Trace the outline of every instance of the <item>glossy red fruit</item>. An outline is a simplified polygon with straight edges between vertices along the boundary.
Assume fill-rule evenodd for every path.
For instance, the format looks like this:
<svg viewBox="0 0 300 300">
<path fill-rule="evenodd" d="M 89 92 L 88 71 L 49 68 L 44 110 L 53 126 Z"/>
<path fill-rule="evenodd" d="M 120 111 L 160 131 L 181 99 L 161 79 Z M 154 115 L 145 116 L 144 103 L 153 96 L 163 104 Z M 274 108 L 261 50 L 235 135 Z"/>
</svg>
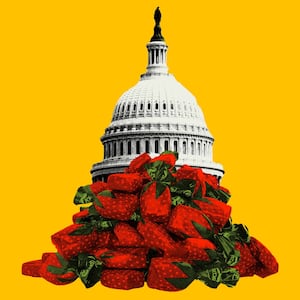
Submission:
<svg viewBox="0 0 300 300">
<path fill-rule="evenodd" d="M 109 268 L 132 269 L 141 269 L 146 267 L 146 257 L 148 250 L 145 248 L 123 248 L 119 248 L 112 250 L 106 248 L 102 249 L 98 249 L 93 255 L 104 262 L 105 267 Z"/>
<path fill-rule="evenodd" d="M 127 174 L 129 173 L 125 173 L 123 174 L 113 174 L 109 175 L 107 182 L 108 188 L 109 190 L 124 191 L 122 192 L 134 193 L 140 190 L 141 189 L 143 184 L 143 180 L 139 173 L 133 173 Z"/>
<path fill-rule="evenodd" d="M 143 222 L 139 222 L 137 229 L 139 233 L 143 236 L 146 247 L 154 249 L 163 252 L 163 255 L 167 257 L 181 257 L 185 254 L 185 250 L 177 243 L 173 240 L 166 230 L 160 225 L 150 221 Z"/>
<path fill-rule="evenodd" d="M 42 260 L 33 260 L 35 261 L 31 261 L 24 263 L 23 262 L 22 269 L 22 274 L 25 275 L 35 277 L 41 277 L 40 274 L 40 269 L 42 264 Z"/>
<path fill-rule="evenodd" d="M 68 271 L 67 271 L 63 274 L 56 274 L 52 273 L 49 269 L 50 266 L 54 267 L 61 268 L 63 267 L 58 258 L 56 253 L 48 253 L 47 257 L 43 263 L 42 264 L 40 269 L 40 273 L 41 277 L 42 277 L 48 281 L 56 285 L 63 285 L 68 284 L 76 280 L 77 276 L 74 272 Z"/>
<path fill-rule="evenodd" d="M 144 242 L 142 237 L 135 228 L 124 222 L 120 222 L 115 225 L 114 229 L 114 233 L 115 239 L 113 239 L 113 244 L 114 246 L 133 247 L 139 247 L 144 245 Z"/>
<path fill-rule="evenodd" d="M 253 256 L 256 260 L 257 261 L 256 266 L 255 273 L 259 276 L 263 278 L 278 272 L 278 263 L 277 261 L 270 251 L 259 241 L 255 238 L 251 237 L 250 241 L 249 248 Z"/>
<path fill-rule="evenodd" d="M 193 195 L 199 192 L 199 188 L 202 196 L 204 196 L 206 192 L 205 176 L 201 169 L 199 168 L 194 168 L 190 166 L 186 165 L 183 165 L 182 167 L 178 169 L 179 170 L 175 173 L 175 177 L 176 177 L 178 181 L 184 179 L 188 179 L 195 180 L 195 186 Z"/>
<path fill-rule="evenodd" d="M 240 252 L 240 257 L 239 261 L 234 267 L 239 273 L 240 277 L 253 276 L 256 272 L 256 260 L 253 256 L 248 246 L 248 244 L 243 243 L 236 243 L 235 248 L 237 250 Z"/>
<path fill-rule="evenodd" d="M 206 215 L 212 222 L 216 227 L 221 228 L 225 225 L 230 217 L 231 211 L 231 206 L 228 205 L 214 198 L 206 197 L 203 199 L 208 201 L 197 200 L 193 200 L 196 205 L 200 208 L 202 213 Z"/>
<path fill-rule="evenodd" d="M 208 261 L 209 257 L 206 251 L 206 249 L 215 250 L 216 246 L 210 241 L 206 239 L 200 238 L 186 238 L 182 243 L 182 247 L 186 249 L 186 253 L 185 258 L 188 259 L 202 261 Z"/>
<path fill-rule="evenodd" d="M 147 153 L 143 153 L 131 161 L 128 168 L 125 170 L 127 174 L 128 173 L 139 173 L 144 171 L 145 170 L 144 168 L 145 164 L 149 163 L 151 159 L 150 155 Z"/>
<path fill-rule="evenodd" d="M 152 258 L 149 268 L 147 279 L 147 285 L 151 288 L 167 291 L 178 291 L 181 289 L 175 286 L 166 279 L 181 279 L 188 278 L 187 274 L 184 273 L 179 267 L 174 264 L 174 262 L 182 262 L 182 260 L 175 258 L 168 258 L 160 257 L 158 258 Z"/>
<path fill-rule="evenodd" d="M 202 237 L 193 224 L 195 222 L 201 225 L 207 229 L 211 229 L 210 225 L 207 220 L 203 215 L 203 213 L 199 210 L 188 206 L 182 205 L 177 205 L 172 211 L 167 228 L 172 232 L 180 236 L 189 237 Z"/>
<path fill-rule="evenodd" d="M 56 247 L 59 253 L 67 260 L 83 252 L 87 253 L 93 249 L 96 243 L 98 236 L 96 231 L 93 231 L 92 233 L 84 235 L 73 235 L 74 232 L 79 229 L 84 225 L 80 224 L 73 224 L 58 232 L 52 235 L 51 239 L 53 243 Z"/>
<path fill-rule="evenodd" d="M 152 163 L 158 161 L 162 161 L 171 167 L 169 168 L 172 169 L 175 165 L 177 159 L 175 155 L 171 153 L 164 153 L 166 154 L 161 154 L 158 156 L 152 159 L 151 159 L 150 163 Z"/>
<path fill-rule="evenodd" d="M 134 270 L 114 269 L 116 270 L 109 269 L 107 269 L 102 272 L 101 277 L 101 282 L 104 286 L 117 289 L 121 289 L 128 290 L 130 289 L 142 287 L 144 284 L 144 274 L 142 271 Z"/>
<path fill-rule="evenodd" d="M 124 193 L 118 192 L 114 192 L 115 198 L 108 196 L 98 195 L 97 197 L 102 206 L 98 205 L 99 203 L 94 202 L 95 207 L 98 212 L 102 216 L 106 218 L 124 221 L 129 220 L 132 215 L 139 205 L 139 201 L 137 196 L 133 194 Z"/>
<path fill-rule="evenodd" d="M 106 182 L 98 181 L 97 181 L 93 183 L 89 186 L 91 191 L 96 195 L 101 192 L 108 189 L 108 186 Z"/>
<path fill-rule="evenodd" d="M 171 195 L 170 190 L 167 186 L 164 190 L 158 197 L 156 197 L 157 187 L 157 182 L 152 182 L 149 186 L 147 190 L 141 195 L 140 200 L 140 208 L 143 219 L 148 219 L 151 221 L 159 223 L 162 222 L 166 222 L 169 218 L 171 211 Z"/>
</svg>

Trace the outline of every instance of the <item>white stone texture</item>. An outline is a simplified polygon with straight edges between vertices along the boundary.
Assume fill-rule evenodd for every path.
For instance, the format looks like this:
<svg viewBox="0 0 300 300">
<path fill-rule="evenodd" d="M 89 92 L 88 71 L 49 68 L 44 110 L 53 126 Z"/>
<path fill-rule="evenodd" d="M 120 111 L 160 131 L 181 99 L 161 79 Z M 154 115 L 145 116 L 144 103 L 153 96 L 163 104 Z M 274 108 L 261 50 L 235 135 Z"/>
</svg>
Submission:
<svg viewBox="0 0 300 300">
<path fill-rule="evenodd" d="M 146 73 L 141 76 L 140 81 L 121 96 L 116 105 L 111 122 L 100 139 L 104 146 L 104 158 L 102 162 L 94 164 L 91 172 L 94 179 L 103 178 L 112 173 L 122 172 L 136 156 L 144 152 L 148 152 L 152 158 L 165 150 L 174 150 L 179 152 L 178 167 L 186 164 L 196 167 L 201 167 L 206 172 L 216 176 L 220 179 L 224 173 L 222 165 L 213 162 L 213 138 L 207 127 L 203 113 L 194 96 L 169 73 L 166 61 L 167 45 L 163 41 L 147 43 L 148 55 L 148 64 Z"/>
</svg>

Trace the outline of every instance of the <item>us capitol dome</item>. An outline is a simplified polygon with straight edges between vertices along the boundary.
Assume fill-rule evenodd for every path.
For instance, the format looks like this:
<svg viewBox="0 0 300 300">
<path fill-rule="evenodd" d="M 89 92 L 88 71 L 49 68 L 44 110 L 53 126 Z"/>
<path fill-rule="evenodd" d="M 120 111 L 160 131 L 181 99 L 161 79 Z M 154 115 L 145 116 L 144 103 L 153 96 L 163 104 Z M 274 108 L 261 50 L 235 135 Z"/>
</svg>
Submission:
<svg viewBox="0 0 300 300">
<path fill-rule="evenodd" d="M 121 173 L 129 165 L 130 161 L 140 154 L 146 152 L 153 157 L 166 150 L 178 151 L 179 155 L 176 166 L 189 165 L 193 167 L 201 167 L 204 172 L 214 175 L 220 180 L 224 173 L 222 165 L 213 161 L 213 147 L 214 139 L 207 127 L 203 113 L 192 93 L 176 80 L 174 76 L 168 73 L 167 58 L 167 52 L 168 48 L 162 35 L 160 26 L 161 14 L 158 7 L 154 15 L 155 23 L 154 34 L 147 46 L 148 52 L 148 64 L 145 74 L 141 75 L 139 82 L 123 94 L 118 101 L 115 107 L 111 123 L 106 129 L 104 134 L 101 138 L 104 148 L 104 157 L 103 161 L 93 164 L 91 171 L 93 182 L 100 180 L 106 180 L 108 175 L 112 173 Z"/>
</svg>

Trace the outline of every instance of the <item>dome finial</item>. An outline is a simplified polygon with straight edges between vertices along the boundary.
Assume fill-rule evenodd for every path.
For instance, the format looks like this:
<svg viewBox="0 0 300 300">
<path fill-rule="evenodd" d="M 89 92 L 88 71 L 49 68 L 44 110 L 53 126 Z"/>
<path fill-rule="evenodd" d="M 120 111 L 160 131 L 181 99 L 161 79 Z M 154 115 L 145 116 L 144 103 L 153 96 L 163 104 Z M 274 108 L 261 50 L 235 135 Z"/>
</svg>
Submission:
<svg viewBox="0 0 300 300">
<path fill-rule="evenodd" d="M 154 34 L 152 38 L 151 37 L 151 42 L 154 41 L 164 41 L 164 39 L 161 33 L 160 20 L 161 22 L 161 13 L 159 7 L 157 7 L 154 14 L 155 25 L 154 30 Z"/>
</svg>

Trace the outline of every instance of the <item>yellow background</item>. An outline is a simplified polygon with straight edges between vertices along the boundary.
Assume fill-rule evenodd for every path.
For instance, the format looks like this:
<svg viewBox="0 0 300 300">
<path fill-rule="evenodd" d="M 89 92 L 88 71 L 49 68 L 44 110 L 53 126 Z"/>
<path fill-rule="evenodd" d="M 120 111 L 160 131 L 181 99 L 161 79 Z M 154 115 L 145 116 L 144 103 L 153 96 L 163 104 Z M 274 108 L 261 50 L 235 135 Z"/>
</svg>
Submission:
<svg viewBox="0 0 300 300">
<path fill-rule="evenodd" d="M 297 298 L 299 271 L 299 160 L 299 12 L 296 1 L 239 1 L 166 1 L 28 1 L 3 1 L 0 8 L 1 54 L 1 240 L 1 291 L 6 299 L 195 299 L 267 299 Z M 93 163 L 102 160 L 103 150 L 99 138 L 109 124 L 114 107 L 121 94 L 136 83 L 146 67 L 147 55 L 145 46 L 153 33 L 153 12 L 157 5 L 162 9 L 162 32 L 169 46 L 168 63 L 170 72 L 195 95 L 204 112 L 208 126 L 215 138 L 214 159 L 224 165 L 226 173 L 222 183 L 232 191 L 233 220 L 247 224 L 251 234 L 261 240 L 276 256 L 280 265 L 279 273 L 265 279 L 257 277 L 241 279 L 236 288 L 232 289 L 223 286 L 214 291 L 195 281 L 187 290 L 178 293 L 162 292 L 145 288 L 125 292 L 106 288 L 99 285 L 86 290 L 79 280 L 69 286 L 57 287 L 43 280 L 21 276 L 21 262 L 40 258 L 42 252 L 55 251 L 49 236 L 71 223 L 71 217 L 78 209 L 71 202 L 78 186 L 90 183 L 90 168 Z"/>
</svg>

